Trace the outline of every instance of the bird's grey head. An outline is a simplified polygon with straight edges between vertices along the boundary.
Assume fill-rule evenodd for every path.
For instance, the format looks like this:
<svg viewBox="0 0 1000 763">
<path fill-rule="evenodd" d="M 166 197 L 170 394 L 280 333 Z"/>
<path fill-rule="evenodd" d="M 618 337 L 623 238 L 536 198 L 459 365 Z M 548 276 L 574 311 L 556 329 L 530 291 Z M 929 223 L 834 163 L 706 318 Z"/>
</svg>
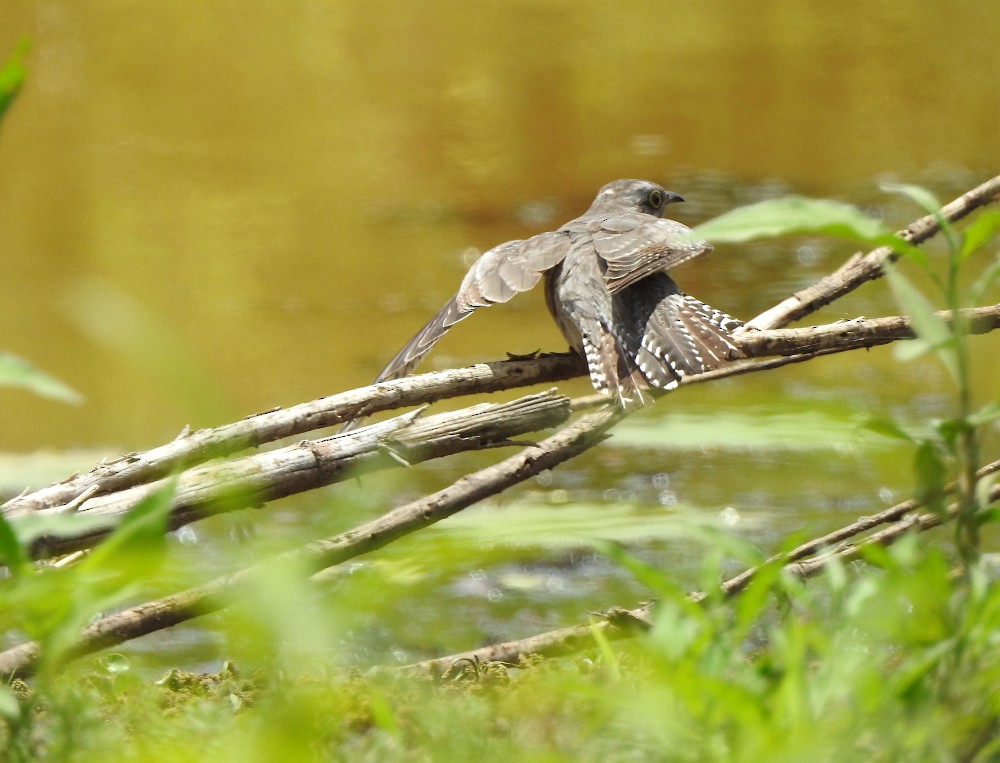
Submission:
<svg viewBox="0 0 1000 763">
<path fill-rule="evenodd" d="M 621 179 L 607 184 L 600 189 L 588 213 L 605 213 L 640 212 L 659 217 L 663 216 L 666 205 L 670 203 L 682 202 L 683 198 L 678 194 L 666 190 L 661 186 L 649 181 L 633 179 Z"/>
</svg>

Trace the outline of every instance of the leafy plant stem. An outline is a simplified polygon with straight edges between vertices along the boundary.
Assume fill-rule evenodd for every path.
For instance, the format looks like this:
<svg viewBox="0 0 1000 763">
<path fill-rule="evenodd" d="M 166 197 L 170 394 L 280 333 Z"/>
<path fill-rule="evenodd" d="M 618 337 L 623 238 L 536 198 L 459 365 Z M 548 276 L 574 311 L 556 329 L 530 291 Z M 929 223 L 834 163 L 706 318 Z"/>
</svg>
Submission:
<svg viewBox="0 0 1000 763">
<path fill-rule="evenodd" d="M 950 253 L 948 271 L 947 294 L 948 302 L 953 315 L 952 326 L 956 347 L 956 361 L 959 385 L 958 403 L 959 407 L 959 428 L 956 446 L 959 510 L 956 525 L 956 543 L 967 572 L 979 555 L 979 526 L 977 515 L 979 508 L 976 496 L 976 475 L 979 459 L 979 452 L 977 432 L 970 420 L 972 414 L 971 385 L 966 328 L 960 314 L 960 299 L 958 281 L 960 250 L 953 237 L 948 237 Z"/>
</svg>

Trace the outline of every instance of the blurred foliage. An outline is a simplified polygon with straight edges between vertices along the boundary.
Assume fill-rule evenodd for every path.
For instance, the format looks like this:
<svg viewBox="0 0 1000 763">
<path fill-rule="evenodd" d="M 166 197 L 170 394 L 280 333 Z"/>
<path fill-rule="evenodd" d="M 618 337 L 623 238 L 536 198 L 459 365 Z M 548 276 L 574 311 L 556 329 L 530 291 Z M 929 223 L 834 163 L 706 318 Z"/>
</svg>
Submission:
<svg viewBox="0 0 1000 763">
<path fill-rule="evenodd" d="M 861 417 L 857 406 L 829 405 L 826 411 L 819 402 L 811 401 L 809 405 L 791 402 L 780 405 L 745 406 L 725 412 L 725 427 L 718 426 L 718 411 L 683 410 L 675 412 L 665 422 L 627 419 L 615 431 L 616 444 L 684 450 L 703 448 L 790 450 L 812 449 L 833 451 L 854 448 L 871 448 L 885 445 L 858 426 Z"/>
<path fill-rule="evenodd" d="M 9 386 L 25 388 L 41 396 L 73 404 L 80 404 L 83 399 L 80 394 L 63 383 L 33 366 L 27 361 L 12 354 L 0 351 L 0 386 Z"/>
<path fill-rule="evenodd" d="M 700 522 L 681 510 L 668 520 L 620 505 L 609 523 L 580 528 L 577 540 L 548 523 L 556 507 L 526 503 L 465 515 L 443 534 L 422 533 L 383 550 L 375 560 L 324 575 L 319 586 L 293 563 L 271 569 L 248 600 L 213 618 L 228 661 L 214 674 L 172 670 L 153 681 L 134 654 L 116 653 L 72 661 L 74 636 L 93 615 L 191 577 L 181 545 L 163 540 L 169 490 L 150 498 L 107 540 L 77 564 L 55 569 L 30 563 L 27 545 L 51 525 L 0 523 L 0 551 L 10 575 L 0 582 L 0 629 L 11 643 L 26 635 L 44 645 L 37 676 L 0 687 L 0 746 L 9 761 L 118 760 L 166 761 L 473 760 L 603 761 L 996 760 L 1000 753 L 1000 663 L 994 658 L 1000 623 L 997 559 L 983 549 L 982 532 L 997 522 L 975 480 L 981 429 L 1000 415 L 997 400 L 974 406 L 969 396 L 968 349 L 961 320 L 942 321 L 905 271 L 915 266 L 953 309 L 992 288 L 1000 268 L 987 264 L 972 287 L 962 287 L 957 271 L 990 244 L 999 224 L 974 222 L 961 234 L 948 226 L 943 259 L 897 243 L 883 226 L 844 204 L 780 199 L 705 225 L 734 240 L 801 232 L 830 233 L 895 246 L 902 256 L 889 281 L 919 335 L 899 360 L 923 353 L 939 359 L 956 385 L 954 416 L 916 428 L 870 411 L 866 430 L 838 427 L 822 442 L 835 449 L 877 432 L 913 449 L 917 490 L 938 510 L 943 509 L 945 482 L 957 479 L 959 514 L 954 552 L 927 535 L 907 535 L 890 548 L 868 548 L 862 563 L 835 564 L 808 585 L 769 562 L 745 592 L 726 600 L 717 585 L 737 565 L 759 564 L 767 554 L 720 523 Z M 440 634 L 471 616 L 450 597 L 434 609 L 434 590 L 452 570 L 499 558 L 504 543 L 524 573 L 543 539 L 545 546 L 588 546 L 656 600 L 650 632 L 617 643 L 601 638 L 571 657 L 512 666 L 470 664 L 456 679 L 434 681 L 388 667 L 361 673 L 343 641 L 346 628 L 377 632 L 391 618 L 432 657 Z M 625 527 L 633 521 L 683 544 L 698 558 L 695 584 L 709 595 L 700 603 L 688 599 L 688 582 L 639 556 Z M 813 416 L 804 428 L 785 420 L 779 435 L 761 439 L 760 426 L 747 418 L 738 443 L 782 447 L 825 423 Z M 510 620 L 496 623 L 499 639 L 542 631 L 540 617 L 531 631 L 513 634 Z M 368 661 L 399 665 L 403 659 L 381 652 Z M 933 206 L 919 189 L 902 188 L 907 197 Z M 569 504 L 564 510 L 598 512 Z M 507 530 L 493 535 L 490 521 Z"/>
<path fill-rule="evenodd" d="M 25 73 L 24 58 L 27 52 L 28 46 L 27 40 L 21 40 L 14 52 L 0 68 L 0 118 L 11 104 L 19 91 L 25 79 Z"/>
<path fill-rule="evenodd" d="M 992 760 L 1000 750 L 996 742 L 1000 712 L 1000 667 L 995 659 L 995 641 L 1000 629 L 1000 588 L 990 583 L 994 572 L 980 562 L 964 584 L 955 584 L 945 552 L 912 535 L 890 549 L 869 555 L 869 566 L 841 568 L 806 586 L 772 568 L 761 583 L 736 600 L 691 604 L 664 573 L 620 552 L 618 560 L 643 578 L 659 601 L 652 632 L 627 642 L 613 642 L 564 659 L 512 667 L 471 665 L 460 678 L 439 682 L 389 671 L 358 675 L 320 656 L 333 648 L 316 629 L 303 630 L 293 611 L 270 612 L 267 619 L 285 626 L 254 635 L 264 663 L 227 665 L 213 675 L 173 670 L 154 682 L 129 669 L 128 659 L 116 654 L 68 669 L 30 688 L 18 681 L 7 690 L 5 744 L 9 760 L 278 761 L 339 760 L 757 761 L 764 760 Z M 307 655 L 285 640 L 298 627 L 298 640 L 314 640 Z"/>
</svg>

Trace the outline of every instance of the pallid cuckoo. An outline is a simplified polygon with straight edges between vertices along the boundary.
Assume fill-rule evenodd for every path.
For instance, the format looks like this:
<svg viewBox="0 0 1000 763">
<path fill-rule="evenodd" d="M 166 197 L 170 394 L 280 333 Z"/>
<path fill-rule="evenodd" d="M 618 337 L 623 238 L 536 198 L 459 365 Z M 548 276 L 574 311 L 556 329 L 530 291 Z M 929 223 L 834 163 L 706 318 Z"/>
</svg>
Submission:
<svg viewBox="0 0 1000 763">
<path fill-rule="evenodd" d="M 586 360 L 591 381 L 596 391 L 616 397 L 624 403 L 647 384 L 660 389 L 673 389 L 684 376 L 706 371 L 742 354 L 729 335 L 741 322 L 681 292 L 666 270 L 712 250 L 709 243 L 693 239 L 687 226 L 662 217 L 667 204 L 683 201 L 682 197 L 646 180 L 624 179 L 605 184 L 586 213 L 553 231 L 502 244 L 484 253 L 469 270 L 455 295 L 389 362 L 373 383 L 399 378 L 408 374 L 451 327 L 480 307 L 506 302 L 518 293 L 532 289 L 544 274 L 547 306 L 573 349 Z"/>
</svg>

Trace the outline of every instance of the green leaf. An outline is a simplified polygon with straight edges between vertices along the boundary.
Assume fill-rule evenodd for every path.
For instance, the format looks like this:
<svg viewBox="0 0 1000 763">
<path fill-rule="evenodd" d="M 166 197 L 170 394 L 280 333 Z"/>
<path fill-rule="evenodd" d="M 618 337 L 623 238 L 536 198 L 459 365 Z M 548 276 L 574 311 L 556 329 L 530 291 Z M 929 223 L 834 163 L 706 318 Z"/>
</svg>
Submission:
<svg viewBox="0 0 1000 763">
<path fill-rule="evenodd" d="M 794 196 L 765 201 L 738 208 L 706 222 L 694 230 L 698 236 L 721 242 L 736 243 L 759 238 L 806 233 L 823 233 L 867 240 L 876 239 L 891 233 L 881 222 L 864 214 L 855 207 L 829 200 L 820 200 Z"/>
<path fill-rule="evenodd" d="M 970 301 L 974 303 L 979 302 L 981 298 L 985 293 L 993 288 L 995 283 L 1000 276 L 1000 254 L 998 254 L 990 265 L 985 268 L 970 289 Z"/>
<path fill-rule="evenodd" d="M 911 184 L 885 182 L 880 184 L 881 189 L 888 193 L 893 193 L 909 197 L 931 215 L 939 211 L 941 206 L 940 202 L 933 193 L 923 187 Z"/>
<path fill-rule="evenodd" d="M 13 575 L 23 574 L 28 569 L 29 563 L 28 556 L 23 545 L 17 536 L 11 524 L 4 515 L 0 512 L 0 564 L 7 566 Z"/>
<path fill-rule="evenodd" d="M 110 591 L 149 577 L 158 567 L 166 546 L 166 534 L 172 499 L 176 490 L 176 478 L 171 478 L 163 486 L 140 501 L 122 520 L 117 529 L 84 560 L 79 567 L 81 576 L 93 573 L 112 584 L 100 586 Z"/>
<path fill-rule="evenodd" d="M 591 541 L 592 546 L 599 552 L 623 569 L 627 570 L 641 584 L 662 598 L 671 598 L 684 599 L 686 594 L 663 569 L 649 563 L 632 554 L 620 543 L 596 539 Z"/>
<path fill-rule="evenodd" d="M 898 423 L 891 419 L 885 418 L 871 418 L 861 423 L 861 427 L 865 429 L 890 438 L 909 442 L 913 442 L 913 437 L 900 427 Z"/>
<path fill-rule="evenodd" d="M 995 400 L 986 404 L 976 411 L 969 415 L 968 422 L 973 426 L 978 426 L 992 422 L 1000 418 L 1000 400 Z"/>
<path fill-rule="evenodd" d="M 740 243 L 756 239 L 795 234 L 827 234 L 878 245 L 886 245 L 909 256 L 924 256 L 917 249 L 896 236 L 880 221 L 865 214 L 855 207 L 831 200 L 820 200 L 794 196 L 765 201 L 736 209 L 706 222 L 694 229 L 693 236 L 718 243 Z"/>
<path fill-rule="evenodd" d="M 974 493 L 980 508 L 978 515 L 981 523 L 994 522 L 1000 521 L 1000 507 L 985 509 L 995 501 L 991 500 L 994 485 L 996 484 L 998 477 L 995 473 L 983 477 L 976 482 Z"/>
<path fill-rule="evenodd" d="M 927 298 L 893 265 L 886 263 L 884 270 L 896 299 L 903 310 L 909 316 L 913 330 L 925 346 L 916 345 L 916 349 L 906 347 L 907 342 L 900 345 L 896 357 L 901 360 L 914 358 L 914 353 L 928 348 L 936 354 L 957 383 L 960 379 L 959 368 L 954 335 L 948 323 L 938 316 Z"/>
<path fill-rule="evenodd" d="M 17 45 L 14 51 L 0 69 L 0 118 L 13 101 L 24 81 L 26 72 L 23 61 L 28 49 L 28 43 L 27 39 L 22 39 Z"/>
<path fill-rule="evenodd" d="M 10 724 L 12 724 L 19 720 L 21 715 L 21 708 L 16 696 L 9 686 L 5 685 L 0 685 L 0 718 L 2 718 Z"/>
<path fill-rule="evenodd" d="M 919 695 L 920 690 L 926 691 L 924 686 L 945 658 L 956 651 L 956 639 L 946 639 L 919 652 L 912 657 L 902 662 L 895 670 L 891 680 L 891 691 L 905 700 L 907 694 Z"/>
<path fill-rule="evenodd" d="M 591 615 L 590 628 L 591 634 L 601 654 L 604 663 L 607 667 L 608 672 L 612 679 L 617 681 L 621 679 L 621 668 L 620 663 L 607 637 L 601 629 L 597 627 L 599 620 Z"/>
<path fill-rule="evenodd" d="M 893 355 L 896 360 L 901 363 L 906 363 L 917 359 L 933 349 L 932 345 L 920 338 L 917 338 L 909 341 L 900 342 L 893 345 Z"/>
<path fill-rule="evenodd" d="M 10 526 L 20 544 L 29 556 L 35 544 L 40 542 L 44 546 L 46 538 L 77 537 L 109 530 L 113 527 L 113 519 L 108 516 L 86 512 L 63 511 L 55 513 L 29 512 L 10 521 Z"/>
<path fill-rule="evenodd" d="M 962 243 L 959 260 L 963 261 L 976 252 L 994 237 L 1000 229 L 1000 210 L 985 210 L 965 228 L 962 238 Z"/>
<path fill-rule="evenodd" d="M 25 388 L 41 396 L 77 405 L 83 402 L 83 396 L 58 380 L 34 367 L 28 361 L 8 353 L 0 352 L 0 386 L 9 386 Z"/>
<path fill-rule="evenodd" d="M 1000 508 L 993 508 L 977 512 L 976 517 L 980 525 L 993 524 L 1000 522 Z M 980 495 L 978 488 L 976 492 L 981 505 L 985 505 L 985 499 L 988 498 L 988 493 L 984 493 L 984 497 Z"/>
<path fill-rule="evenodd" d="M 44 592 L 46 581 L 50 592 L 33 614 L 33 628 L 42 644 L 43 659 L 39 669 L 41 673 L 53 674 L 72 651 L 81 629 L 96 613 L 117 605 L 143 582 L 152 578 L 160 568 L 166 547 L 166 531 L 172 499 L 176 488 L 176 478 L 170 478 L 162 487 L 139 502 L 124 518 L 114 532 L 77 565 L 52 571 L 44 575 L 34 575 L 30 577 Z"/>
<path fill-rule="evenodd" d="M 969 430 L 970 423 L 966 420 L 961 418 L 947 418 L 935 422 L 934 429 L 943 443 L 950 452 L 955 451 L 957 441 L 960 435 Z"/>
<path fill-rule="evenodd" d="M 918 448 L 914 457 L 914 470 L 917 483 L 917 497 L 932 511 L 939 514 L 944 511 L 944 486 L 947 480 L 947 468 L 935 444 L 930 441 L 924 441 Z"/>
</svg>

